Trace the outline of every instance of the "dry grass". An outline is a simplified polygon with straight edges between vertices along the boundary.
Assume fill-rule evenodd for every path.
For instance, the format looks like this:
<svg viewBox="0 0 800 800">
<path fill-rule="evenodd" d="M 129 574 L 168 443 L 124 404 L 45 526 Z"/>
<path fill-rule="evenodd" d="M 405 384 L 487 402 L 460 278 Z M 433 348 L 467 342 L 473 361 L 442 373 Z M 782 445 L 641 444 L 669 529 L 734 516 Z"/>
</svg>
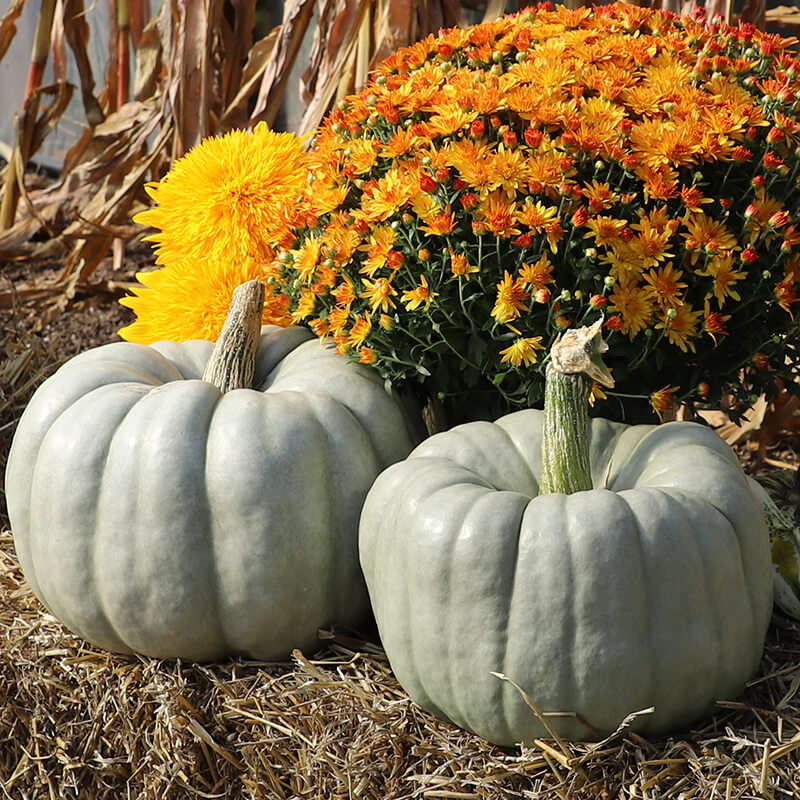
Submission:
<svg viewBox="0 0 800 800">
<path fill-rule="evenodd" d="M 738 703 L 726 703 L 708 724 L 675 738 L 650 743 L 634 735 L 591 746 L 543 741 L 529 748 L 501 750 L 416 708 L 398 685 L 376 643 L 337 633 L 313 659 L 297 653 L 292 664 L 232 662 L 204 665 L 113 655 L 88 647 L 41 608 L 24 581 L 14 555 L 11 535 L 6 529 L 0 535 L 0 796 L 8 798 L 192 798 L 437 798 L 681 798 L 792 798 L 800 795 L 800 628 L 783 620 L 772 626 L 761 670 Z"/>
</svg>

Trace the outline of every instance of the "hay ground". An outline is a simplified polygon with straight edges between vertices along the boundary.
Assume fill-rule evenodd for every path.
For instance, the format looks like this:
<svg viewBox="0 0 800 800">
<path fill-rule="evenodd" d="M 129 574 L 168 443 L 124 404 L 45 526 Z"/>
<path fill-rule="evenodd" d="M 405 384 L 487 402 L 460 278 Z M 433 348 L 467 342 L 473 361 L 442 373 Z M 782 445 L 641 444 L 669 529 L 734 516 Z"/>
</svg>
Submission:
<svg viewBox="0 0 800 800">
<path fill-rule="evenodd" d="M 90 647 L 64 629 L 35 599 L 20 572 L 0 495 L 0 797 L 19 799 L 220 798 L 287 799 L 514 798 L 593 800 L 600 798 L 721 798 L 800 798 L 800 625 L 775 614 L 760 669 L 738 701 L 721 704 L 715 717 L 680 735 L 655 742 L 624 734 L 594 746 L 544 740 L 525 748 L 500 749 L 435 718 L 413 704 L 394 679 L 376 638 L 369 633 L 323 632 L 318 653 L 297 654 L 289 664 L 270 664 L 236 661 L 202 665 L 114 655 Z M 65 356 L 110 339 L 126 318 L 111 296 L 72 299 L 63 314 L 44 317 L 32 308 L 0 313 L 0 475 L 15 422 L 33 388 Z"/>
</svg>

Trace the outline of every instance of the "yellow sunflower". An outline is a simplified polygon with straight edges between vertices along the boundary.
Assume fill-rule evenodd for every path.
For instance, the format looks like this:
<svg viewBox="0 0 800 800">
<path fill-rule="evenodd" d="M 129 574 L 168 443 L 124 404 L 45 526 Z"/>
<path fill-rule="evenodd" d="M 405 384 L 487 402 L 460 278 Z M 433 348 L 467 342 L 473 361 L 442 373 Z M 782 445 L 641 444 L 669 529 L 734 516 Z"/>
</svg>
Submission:
<svg viewBox="0 0 800 800">
<path fill-rule="evenodd" d="M 252 279 L 264 280 L 268 277 L 262 264 L 254 259 L 226 260 L 215 262 L 205 259 L 201 261 L 188 258 L 169 266 L 135 275 L 142 286 L 133 289 L 133 295 L 121 299 L 120 303 L 134 311 L 138 319 L 118 332 L 121 337 L 132 342 L 148 344 L 161 340 L 180 341 L 195 339 L 217 340 L 229 307 L 234 288 L 242 283 Z M 287 300 L 284 296 L 267 294 L 261 323 L 287 326 L 292 322 L 286 311 Z"/>
<path fill-rule="evenodd" d="M 159 229 L 147 239 L 153 242 L 161 269 L 136 275 L 142 286 L 119 302 L 135 311 L 137 320 L 119 332 L 127 340 L 146 344 L 161 340 L 217 339 L 226 315 L 234 287 L 253 278 L 266 279 L 269 264 L 293 203 L 304 186 L 308 170 L 301 141 L 292 134 L 274 133 L 262 122 L 253 132 L 237 131 L 207 139 L 175 163 L 165 179 L 145 186 L 156 206 L 134 216 L 134 221 Z M 285 298 L 267 297 L 262 321 L 289 325 Z"/>
<path fill-rule="evenodd" d="M 236 129 L 221 137 L 210 137 L 174 163 L 171 170 L 160 182 L 148 184 L 146 189 L 156 206 L 135 216 L 133 221 L 159 229 L 147 239 L 153 242 L 159 264 L 169 265 L 188 259 L 214 261 L 214 254 L 219 254 L 219 261 L 250 257 L 268 261 L 272 256 L 272 247 L 284 226 L 286 214 L 305 184 L 308 168 L 301 140 L 292 134 L 273 132 L 262 122 L 251 132 Z"/>
</svg>

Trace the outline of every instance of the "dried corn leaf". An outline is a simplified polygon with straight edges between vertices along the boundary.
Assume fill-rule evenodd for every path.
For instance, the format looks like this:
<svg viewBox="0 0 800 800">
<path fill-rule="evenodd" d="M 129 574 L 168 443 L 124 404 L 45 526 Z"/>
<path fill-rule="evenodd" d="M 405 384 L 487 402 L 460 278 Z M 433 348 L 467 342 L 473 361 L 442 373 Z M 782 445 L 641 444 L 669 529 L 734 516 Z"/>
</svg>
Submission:
<svg viewBox="0 0 800 800">
<path fill-rule="evenodd" d="M 156 16 L 152 17 L 141 32 L 136 52 L 134 82 L 134 98 L 141 101 L 152 97 L 156 91 L 159 79 L 166 68 L 163 60 L 165 42 L 170 45 L 172 31 L 169 4 L 164 2 Z M 172 49 L 168 47 L 167 53 Z"/>
<path fill-rule="evenodd" d="M 355 63 L 360 29 L 364 18 L 369 22 L 372 4 L 369 0 L 353 0 L 342 5 L 326 0 L 320 9 L 320 21 L 314 35 L 309 63 L 300 81 L 307 106 L 297 132 L 303 135 L 314 130 L 336 96 L 344 76 L 348 88 L 352 91 L 352 75 L 347 70 L 347 65 L 351 63 L 351 71 Z M 338 13 L 333 12 L 338 7 Z"/>
<path fill-rule="evenodd" d="M 766 16 L 767 0 L 745 0 L 740 16 L 740 21 L 750 23 L 761 29 L 766 28 Z"/>
<path fill-rule="evenodd" d="M 172 105 L 177 139 L 176 156 L 180 156 L 200 143 L 209 133 L 210 90 L 207 52 L 210 44 L 209 17 L 214 14 L 219 4 L 216 0 L 211 0 L 207 3 L 191 2 L 187 0 L 175 0 L 174 9 L 178 14 L 178 33 L 174 74 L 176 78 L 169 87 L 169 94 Z"/>
<path fill-rule="evenodd" d="M 66 39 L 72 51 L 78 72 L 82 99 L 87 122 L 91 128 L 103 120 L 104 115 L 99 103 L 94 94 L 95 83 L 88 55 L 87 48 L 89 37 L 89 27 L 86 21 L 83 0 L 66 0 L 64 8 L 64 31 Z"/>
<path fill-rule="evenodd" d="M 488 0 L 483 18 L 483 22 L 487 22 L 495 20 L 501 17 L 505 11 L 505 0 Z"/>
<path fill-rule="evenodd" d="M 0 21 L 0 60 L 4 57 L 17 31 L 16 25 L 16 21 L 21 14 L 27 0 L 12 0 L 9 9 Z"/>
<path fill-rule="evenodd" d="M 373 65 L 377 64 L 401 47 L 409 44 L 419 37 L 416 14 L 417 3 L 413 0 L 380 0 L 380 13 L 377 25 L 375 53 L 373 59 Z"/>
<path fill-rule="evenodd" d="M 230 101 L 219 119 L 218 128 L 223 132 L 235 127 L 244 128 L 249 121 L 249 115 L 246 108 L 248 100 L 263 79 L 263 75 L 269 61 L 278 38 L 278 27 L 269 34 L 255 43 L 248 54 L 238 92 Z"/>
<path fill-rule="evenodd" d="M 781 5 L 766 9 L 765 14 L 765 20 L 771 26 L 800 27 L 800 8 L 793 6 Z"/>
<path fill-rule="evenodd" d="M 253 120 L 263 119 L 269 124 L 273 123 L 277 115 L 291 71 L 311 20 L 314 9 L 314 0 L 288 0 L 284 5 L 282 24 L 278 28 L 276 40 L 263 74 L 262 79 L 251 116 Z"/>
<path fill-rule="evenodd" d="M 221 94 L 221 106 L 227 109 L 238 94 L 244 81 L 245 64 L 249 59 L 255 24 L 255 4 L 250 0 L 230 0 L 235 12 L 233 19 L 233 27 L 229 27 L 224 18 L 220 21 L 221 52 L 224 56 L 218 66 L 220 74 Z"/>
</svg>

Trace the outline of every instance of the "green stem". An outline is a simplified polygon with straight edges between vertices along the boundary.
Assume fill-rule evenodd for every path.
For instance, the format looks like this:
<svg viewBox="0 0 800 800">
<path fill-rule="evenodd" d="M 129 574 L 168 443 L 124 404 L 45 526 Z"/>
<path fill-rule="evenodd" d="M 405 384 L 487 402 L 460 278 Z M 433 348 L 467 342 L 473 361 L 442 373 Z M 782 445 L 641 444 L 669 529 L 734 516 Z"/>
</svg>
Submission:
<svg viewBox="0 0 800 800">
<path fill-rule="evenodd" d="M 594 379 L 613 387 L 614 381 L 600 357 L 607 347 L 600 334 L 602 318 L 592 326 L 568 330 L 553 344 L 550 361 L 547 366 L 545 380 L 544 421 L 542 443 L 542 467 L 539 494 L 557 493 L 568 494 L 592 489 L 588 428 L 589 424 L 588 401 Z"/>
<path fill-rule="evenodd" d="M 549 362 L 546 371 L 542 465 L 540 494 L 555 493 L 569 494 L 590 489 L 592 485 L 587 428 L 588 422 L 588 401 L 593 381 L 584 374 L 563 374 Z"/>
</svg>

